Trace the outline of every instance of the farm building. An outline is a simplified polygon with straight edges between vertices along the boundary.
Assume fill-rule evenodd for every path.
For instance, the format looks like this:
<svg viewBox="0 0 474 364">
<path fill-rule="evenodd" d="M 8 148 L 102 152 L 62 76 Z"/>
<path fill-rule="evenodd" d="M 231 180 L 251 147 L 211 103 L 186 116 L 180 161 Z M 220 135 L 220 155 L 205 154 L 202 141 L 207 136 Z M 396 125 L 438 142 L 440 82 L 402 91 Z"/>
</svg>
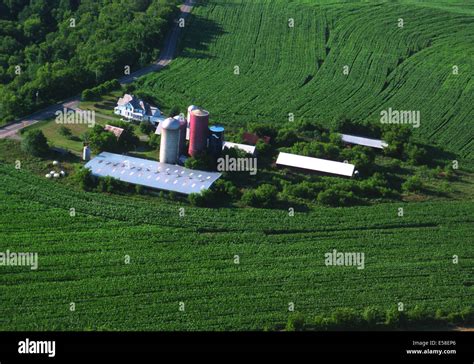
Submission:
<svg viewBox="0 0 474 364">
<path fill-rule="evenodd" d="M 271 138 L 268 136 L 264 136 L 261 138 L 257 135 L 252 133 L 244 132 L 242 136 L 243 140 L 247 143 L 252 145 L 256 145 L 259 140 L 263 140 L 264 143 L 267 144 L 270 142 Z"/>
<path fill-rule="evenodd" d="M 341 140 L 345 143 L 358 145 L 370 147 L 380 149 L 382 149 L 388 146 L 388 145 L 385 141 L 376 139 L 372 139 L 368 138 L 345 134 L 341 134 Z"/>
<path fill-rule="evenodd" d="M 198 193 L 202 190 L 209 189 L 211 186 L 221 175 L 220 173 L 194 170 L 175 165 L 106 152 L 102 152 L 93 159 L 88 162 L 85 167 L 91 170 L 92 175 L 99 177 L 104 177 L 109 176 L 128 183 L 140 185 L 150 188 L 171 191 L 184 194 Z"/>
<path fill-rule="evenodd" d="M 322 159 L 303 156 L 287 153 L 280 152 L 277 159 L 276 164 L 282 166 L 308 170 L 318 172 L 343 176 L 348 177 L 352 177 L 354 173 L 355 166 L 352 164 Z"/>
<path fill-rule="evenodd" d="M 236 148 L 245 152 L 254 156 L 256 147 L 252 145 L 241 144 L 237 143 L 229 142 L 225 141 L 223 145 L 223 149 L 228 148 Z"/>
<path fill-rule="evenodd" d="M 122 116 L 127 119 L 139 121 L 147 121 L 155 125 L 159 122 L 165 118 L 161 112 L 157 107 L 152 106 L 143 100 L 139 99 L 132 95 L 126 94 L 118 100 L 117 105 L 114 109 L 114 113 Z"/>
<path fill-rule="evenodd" d="M 115 135 L 118 140 L 124 131 L 124 129 L 122 128 L 106 124 L 104 128 L 105 131 L 111 132 Z"/>
</svg>

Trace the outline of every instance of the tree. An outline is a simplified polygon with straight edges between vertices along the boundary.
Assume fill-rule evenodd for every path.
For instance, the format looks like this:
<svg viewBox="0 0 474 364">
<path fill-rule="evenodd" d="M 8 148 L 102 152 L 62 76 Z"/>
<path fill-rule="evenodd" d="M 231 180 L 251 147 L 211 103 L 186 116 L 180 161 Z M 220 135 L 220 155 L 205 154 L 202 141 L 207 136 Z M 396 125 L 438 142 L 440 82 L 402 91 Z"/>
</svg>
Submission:
<svg viewBox="0 0 474 364">
<path fill-rule="evenodd" d="M 389 156 L 396 157 L 402 157 L 404 154 L 404 149 L 411 139 L 412 131 L 409 127 L 401 125 L 390 125 L 385 127 L 383 131 L 382 136 L 383 140 L 389 145 L 384 148 L 384 153 Z"/>
<path fill-rule="evenodd" d="M 95 153 L 99 153 L 103 151 L 115 152 L 118 149 L 117 144 L 117 138 L 113 133 L 105 131 L 102 126 L 96 124 L 90 132 L 88 136 L 88 141 L 91 148 Z"/>
<path fill-rule="evenodd" d="M 151 134 L 149 138 L 148 144 L 151 148 L 155 149 L 159 149 L 160 145 L 160 141 L 161 139 L 160 135 L 156 134 Z"/>
<path fill-rule="evenodd" d="M 355 204 L 358 200 L 352 191 L 346 191 L 337 189 L 338 185 L 323 191 L 319 192 L 317 199 L 318 203 L 325 205 L 334 206 L 347 206 Z"/>
<path fill-rule="evenodd" d="M 169 116 L 172 117 L 176 116 L 180 114 L 180 110 L 179 106 L 174 106 L 170 109 Z"/>
<path fill-rule="evenodd" d="M 150 122 L 146 121 L 141 121 L 139 127 L 140 131 L 145 134 L 149 134 L 155 131 L 155 128 Z"/>
<path fill-rule="evenodd" d="M 426 164 L 428 161 L 428 154 L 425 148 L 411 144 L 409 144 L 405 146 L 406 153 L 409 160 L 412 164 L 417 165 Z"/>
<path fill-rule="evenodd" d="M 185 162 L 185 166 L 186 168 L 202 170 L 213 170 L 215 166 L 211 156 L 210 156 L 205 153 L 201 153 L 193 157 L 188 158 Z"/>
<path fill-rule="evenodd" d="M 257 136 L 261 138 L 266 136 L 270 137 L 272 142 L 278 135 L 278 130 L 273 126 L 269 124 L 264 124 L 260 123 L 262 124 L 257 124 L 253 126 L 252 130 Z"/>
<path fill-rule="evenodd" d="M 363 312 L 362 316 L 366 323 L 369 327 L 373 327 L 384 320 L 384 313 L 375 307 L 369 306 Z"/>
<path fill-rule="evenodd" d="M 215 200 L 215 195 L 211 190 L 207 189 L 203 190 L 199 193 L 192 193 L 188 195 L 188 201 L 189 201 L 191 205 L 195 206 L 204 207 L 208 207 L 213 206 L 216 201 Z"/>
<path fill-rule="evenodd" d="M 275 203 L 277 199 L 278 191 L 276 187 L 272 185 L 268 184 L 262 184 L 254 190 L 246 190 L 242 196 L 241 201 L 248 206 L 259 207 L 269 207 Z"/>
<path fill-rule="evenodd" d="M 418 176 L 410 176 L 402 185 L 402 190 L 405 192 L 419 192 L 423 189 L 423 184 L 420 177 Z"/>
<path fill-rule="evenodd" d="M 289 129 L 284 129 L 279 131 L 276 140 L 276 144 L 280 147 L 289 147 L 299 141 L 299 138 L 296 132 L 296 131 Z"/>
<path fill-rule="evenodd" d="M 48 143 L 46 138 L 41 130 L 37 129 L 38 130 L 33 130 L 26 133 L 21 143 L 22 150 L 34 156 L 44 156 L 48 153 L 49 149 Z"/>
<path fill-rule="evenodd" d="M 294 313 L 289 316 L 285 329 L 287 331 L 304 331 L 305 321 L 303 314 L 299 313 Z"/>
<path fill-rule="evenodd" d="M 96 93 L 92 90 L 90 89 L 86 89 L 82 92 L 81 96 L 82 100 L 87 101 L 92 101 L 96 99 L 97 97 Z"/>
<path fill-rule="evenodd" d="M 92 177 L 91 170 L 87 168 L 80 167 L 76 167 L 76 171 L 75 171 L 73 179 L 76 181 L 83 190 L 88 191 L 92 190 L 96 185 L 94 178 Z"/>
<path fill-rule="evenodd" d="M 399 311 L 397 307 L 393 307 L 386 312 L 385 324 L 390 327 L 393 328 L 401 328 L 405 326 L 406 324 L 406 316 L 404 312 L 403 311 Z"/>
</svg>

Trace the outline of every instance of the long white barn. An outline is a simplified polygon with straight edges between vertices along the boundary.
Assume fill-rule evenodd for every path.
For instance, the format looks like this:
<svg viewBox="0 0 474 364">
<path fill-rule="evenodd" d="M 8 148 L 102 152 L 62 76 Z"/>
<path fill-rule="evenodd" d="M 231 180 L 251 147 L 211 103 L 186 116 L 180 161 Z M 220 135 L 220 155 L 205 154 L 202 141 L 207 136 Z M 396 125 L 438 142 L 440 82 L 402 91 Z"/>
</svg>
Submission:
<svg viewBox="0 0 474 364">
<path fill-rule="evenodd" d="M 277 165 L 283 166 L 303 169 L 349 177 L 353 177 L 355 166 L 352 164 L 322 159 L 304 156 L 281 152 L 280 152 L 276 162 Z"/>
<path fill-rule="evenodd" d="M 364 146 L 380 149 L 382 149 L 388 146 L 388 145 L 385 141 L 376 139 L 372 139 L 368 138 L 345 134 L 341 134 L 341 140 L 346 143 Z"/>
<path fill-rule="evenodd" d="M 104 177 L 109 176 L 129 183 L 141 185 L 146 187 L 176 192 L 184 194 L 198 193 L 202 190 L 211 188 L 211 185 L 222 175 L 219 173 L 188 169 L 177 165 L 167 164 L 154 161 L 106 152 L 102 152 L 93 159 L 88 162 L 85 167 L 91 170 L 92 175 L 100 177 Z"/>
</svg>

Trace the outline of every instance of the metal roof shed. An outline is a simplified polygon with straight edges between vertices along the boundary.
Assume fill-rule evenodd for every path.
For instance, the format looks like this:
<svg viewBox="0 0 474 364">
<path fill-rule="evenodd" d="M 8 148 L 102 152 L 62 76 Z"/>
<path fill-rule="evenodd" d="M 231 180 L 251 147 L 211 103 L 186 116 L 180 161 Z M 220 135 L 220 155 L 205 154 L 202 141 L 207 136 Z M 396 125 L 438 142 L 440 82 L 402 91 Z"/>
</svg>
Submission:
<svg viewBox="0 0 474 364">
<path fill-rule="evenodd" d="M 93 159 L 88 162 L 85 167 L 91 170 L 92 175 L 100 177 L 109 176 L 129 183 L 142 185 L 146 187 L 176 192 L 184 194 L 198 193 L 202 190 L 210 188 L 211 186 L 221 175 L 220 173 L 188 169 L 177 165 L 162 163 L 154 161 L 106 152 L 102 152 Z"/>
<path fill-rule="evenodd" d="M 345 163 L 322 159 L 303 156 L 287 153 L 281 152 L 278 157 L 276 163 L 278 165 L 297 168 L 332 174 L 344 176 L 348 177 L 352 177 L 354 173 L 355 166 L 353 164 Z"/>
<path fill-rule="evenodd" d="M 372 139 L 368 138 L 345 134 L 341 134 L 341 139 L 343 142 L 353 144 L 365 146 L 380 149 L 382 149 L 388 146 L 388 145 L 385 141 L 376 139 Z"/>
<path fill-rule="evenodd" d="M 236 148 L 241 150 L 249 154 L 254 155 L 256 147 L 252 145 L 241 144 L 237 143 L 229 142 L 225 141 L 223 145 L 223 149 L 228 148 Z"/>
</svg>

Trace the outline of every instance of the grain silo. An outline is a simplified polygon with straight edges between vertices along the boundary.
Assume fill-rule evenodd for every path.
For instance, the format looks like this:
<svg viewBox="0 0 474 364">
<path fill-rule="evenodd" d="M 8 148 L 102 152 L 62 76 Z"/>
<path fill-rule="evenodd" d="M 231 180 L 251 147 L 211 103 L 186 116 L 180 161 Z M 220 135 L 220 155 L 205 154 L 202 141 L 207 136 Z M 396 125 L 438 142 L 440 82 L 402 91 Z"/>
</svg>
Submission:
<svg viewBox="0 0 474 364">
<path fill-rule="evenodd" d="M 186 138 L 188 123 L 183 114 L 181 114 L 178 118 L 180 124 L 179 131 L 179 155 L 185 155 L 186 151 Z"/>
<path fill-rule="evenodd" d="M 206 150 L 207 146 L 209 116 L 209 114 L 206 110 L 200 109 L 195 109 L 190 112 L 190 128 L 189 149 L 189 153 L 191 156 L 195 156 L 201 152 Z"/>
<path fill-rule="evenodd" d="M 224 127 L 218 125 L 214 125 L 214 126 L 209 127 L 209 136 L 208 147 L 209 153 L 215 158 L 217 158 L 221 156 L 224 140 Z"/>
<path fill-rule="evenodd" d="M 180 125 L 179 121 L 173 118 L 166 118 L 162 123 L 162 127 L 160 149 L 160 162 L 163 163 L 176 164 L 177 160 L 179 156 L 179 129 Z"/>
<path fill-rule="evenodd" d="M 187 121 L 190 122 L 190 116 L 192 111 L 196 109 L 198 109 L 198 107 L 194 105 L 190 105 L 187 110 Z"/>
<path fill-rule="evenodd" d="M 85 145 L 83 149 L 83 159 L 84 161 L 88 161 L 90 160 L 91 152 L 89 146 Z"/>
</svg>

